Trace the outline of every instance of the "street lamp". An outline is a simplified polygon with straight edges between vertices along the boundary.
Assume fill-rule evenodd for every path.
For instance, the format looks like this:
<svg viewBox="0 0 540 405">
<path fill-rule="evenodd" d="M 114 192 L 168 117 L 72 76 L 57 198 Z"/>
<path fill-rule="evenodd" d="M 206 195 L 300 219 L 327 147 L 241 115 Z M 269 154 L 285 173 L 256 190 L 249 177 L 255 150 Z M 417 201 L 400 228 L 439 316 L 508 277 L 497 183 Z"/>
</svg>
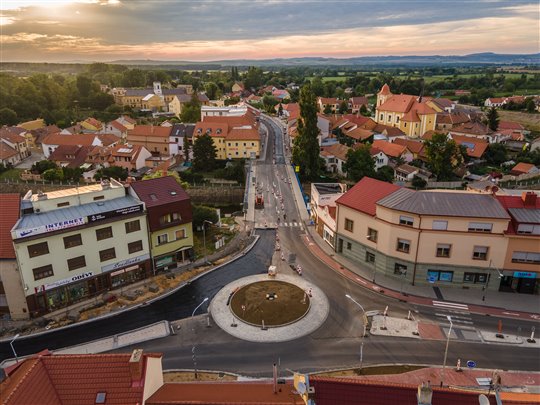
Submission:
<svg viewBox="0 0 540 405">
<path fill-rule="evenodd" d="M 482 288 L 483 292 L 482 301 L 485 301 L 488 288 L 489 288 L 489 284 L 491 276 L 491 272 L 486 275 L 486 282 Z M 490 269 L 494 269 L 496 270 L 498 274 L 498 278 L 501 279 L 504 275 L 497 267 L 493 266 L 492 265 L 492 261 L 491 259 L 489 263 L 489 267 Z"/>
<path fill-rule="evenodd" d="M 208 301 L 208 297 L 205 297 L 201 303 L 193 310 L 191 318 L 192 320 L 192 327 L 193 325 L 192 331 L 194 336 L 194 340 L 192 348 L 192 357 L 194 365 L 194 376 L 196 380 L 198 377 L 197 369 L 196 354 L 196 345 L 195 332 L 195 328 L 193 322 L 193 320 L 195 313 L 199 307 L 201 307 L 204 303 Z"/>
<path fill-rule="evenodd" d="M 360 369 L 362 368 L 363 362 L 363 351 L 364 339 L 366 335 L 367 321 L 367 319 L 365 311 L 362 305 L 359 303 L 348 294 L 345 294 L 346 297 L 352 301 L 358 306 L 359 306 L 363 313 L 363 332 L 361 341 L 360 352 Z"/>
<path fill-rule="evenodd" d="M 450 327 L 447 336 L 446 346 L 445 351 L 443 364 L 443 368 L 441 378 L 441 387 L 442 387 L 445 374 L 445 370 L 446 366 L 448 349 L 450 336 L 452 331 L 453 324 L 452 321 L 451 316 L 447 315 L 447 318 L 450 323 Z"/>
<path fill-rule="evenodd" d="M 18 358 L 15 350 L 13 344 L 16 339 L 20 336 L 20 334 L 16 334 L 10 342 L 10 345 L 13 353 L 15 357 L 17 364 L 18 362 Z"/>
</svg>

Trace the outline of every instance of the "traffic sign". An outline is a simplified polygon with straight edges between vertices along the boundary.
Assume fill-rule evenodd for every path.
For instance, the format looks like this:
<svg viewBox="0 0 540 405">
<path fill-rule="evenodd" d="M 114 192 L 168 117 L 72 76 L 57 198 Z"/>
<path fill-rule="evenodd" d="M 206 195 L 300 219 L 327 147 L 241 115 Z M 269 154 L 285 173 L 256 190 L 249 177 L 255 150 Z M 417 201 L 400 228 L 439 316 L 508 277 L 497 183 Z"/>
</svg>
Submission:
<svg viewBox="0 0 540 405">
<path fill-rule="evenodd" d="M 432 275 L 434 276 L 429 276 L 428 280 L 429 282 L 430 283 L 435 283 L 436 279 L 436 276 Z"/>
<path fill-rule="evenodd" d="M 470 360 L 468 361 L 467 362 L 467 367 L 473 369 L 471 368 L 475 368 L 476 367 L 476 363 L 474 361 Z"/>
</svg>

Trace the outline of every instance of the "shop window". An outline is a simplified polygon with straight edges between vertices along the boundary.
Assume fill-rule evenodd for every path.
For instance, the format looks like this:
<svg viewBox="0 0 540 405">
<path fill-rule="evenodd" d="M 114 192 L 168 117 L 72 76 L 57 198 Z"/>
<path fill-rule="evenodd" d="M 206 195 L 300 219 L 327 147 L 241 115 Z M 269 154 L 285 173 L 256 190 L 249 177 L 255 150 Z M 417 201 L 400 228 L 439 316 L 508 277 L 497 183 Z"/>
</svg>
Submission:
<svg viewBox="0 0 540 405">
<path fill-rule="evenodd" d="M 439 257 L 447 258 L 450 257 L 451 245 L 447 244 L 437 244 L 436 252 L 436 256 Z"/>
<path fill-rule="evenodd" d="M 487 282 L 487 278 L 488 274 L 483 273 L 464 272 L 463 282 L 466 283 L 475 283 L 484 284 Z"/>
<path fill-rule="evenodd" d="M 161 234 L 163 235 L 158 235 L 157 240 L 157 244 L 160 245 L 164 244 L 168 242 L 168 234 Z"/>
<path fill-rule="evenodd" d="M 409 253 L 410 249 L 410 242 L 409 240 L 401 239 L 398 238 L 397 241 L 397 245 L 396 250 L 400 252 Z"/>
<path fill-rule="evenodd" d="M 395 263 L 394 270 L 394 274 L 399 275 L 405 275 L 407 272 L 407 266 L 399 263 Z"/>
<path fill-rule="evenodd" d="M 434 220 L 432 223 L 432 229 L 435 230 L 447 230 L 448 222 L 449 221 L 444 221 Z"/>
<path fill-rule="evenodd" d="M 39 256 L 44 255 L 49 253 L 48 244 L 47 242 L 43 242 L 32 245 L 30 245 L 27 247 L 29 255 L 30 258 Z"/>
<path fill-rule="evenodd" d="M 130 221 L 125 223 L 125 229 L 126 233 L 130 233 L 138 231 L 141 229 L 140 224 L 140 220 L 133 220 L 135 221 Z"/>
<path fill-rule="evenodd" d="M 110 260 L 116 258 L 115 248 L 108 248 L 110 249 L 106 249 L 99 252 L 100 260 L 102 262 Z"/>
<path fill-rule="evenodd" d="M 399 224 L 401 225 L 412 226 L 413 226 L 414 222 L 414 218 L 406 216 L 400 216 Z"/>
<path fill-rule="evenodd" d="M 453 271 L 444 271 L 432 270 L 428 270 L 427 275 L 427 280 L 431 282 L 433 281 L 452 282 L 453 278 Z"/>
<path fill-rule="evenodd" d="M 33 271 L 34 279 L 35 281 L 49 277 L 53 276 L 54 275 L 53 268 L 51 264 L 48 265 L 39 267 L 32 270 Z"/>
<path fill-rule="evenodd" d="M 468 231 L 471 232 L 486 232 L 488 233 L 492 231 L 492 223 L 484 223 L 471 222 L 468 226 Z"/>
<path fill-rule="evenodd" d="M 370 228 L 368 228 L 368 232 L 367 239 L 373 242 L 377 242 L 378 238 L 378 231 L 374 229 Z"/>
<path fill-rule="evenodd" d="M 70 259 L 67 260 L 68 268 L 70 271 L 81 268 L 86 267 L 86 266 L 85 255 L 81 256 Z"/>
<path fill-rule="evenodd" d="M 65 249 L 66 249 L 82 245 L 82 241 L 81 234 L 78 234 L 69 236 L 63 238 L 64 244 Z"/>
<path fill-rule="evenodd" d="M 110 238 L 114 237 L 113 236 L 112 227 L 104 227 L 106 228 L 97 229 L 96 232 L 96 237 L 98 241 Z"/>
<path fill-rule="evenodd" d="M 375 254 L 374 254 L 370 252 L 366 252 L 365 261 L 369 263 L 375 263 Z"/>
<path fill-rule="evenodd" d="M 347 218 L 345 218 L 345 221 L 344 226 L 345 230 L 350 231 L 348 232 L 353 232 L 354 221 Z"/>
<path fill-rule="evenodd" d="M 99 195 L 101 196 L 97 196 L 93 197 L 94 202 L 95 201 L 99 200 L 103 200 L 105 198 L 104 195 Z"/>
<path fill-rule="evenodd" d="M 487 260 L 487 257 L 489 248 L 485 246 L 474 246 L 473 253 L 473 257 L 471 257 L 475 260 Z"/>
<path fill-rule="evenodd" d="M 128 244 L 128 250 L 129 254 L 144 250 L 143 249 L 143 247 L 142 240 L 141 240 L 129 243 Z"/>
<path fill-rule="evenodd" d="M 185 229 L 181 229 L 176 231 L 175 232 L 175 238 L 176 240 L 183 239 L 187 237 L 186 235 L 186 231 Z"/>
</svg>

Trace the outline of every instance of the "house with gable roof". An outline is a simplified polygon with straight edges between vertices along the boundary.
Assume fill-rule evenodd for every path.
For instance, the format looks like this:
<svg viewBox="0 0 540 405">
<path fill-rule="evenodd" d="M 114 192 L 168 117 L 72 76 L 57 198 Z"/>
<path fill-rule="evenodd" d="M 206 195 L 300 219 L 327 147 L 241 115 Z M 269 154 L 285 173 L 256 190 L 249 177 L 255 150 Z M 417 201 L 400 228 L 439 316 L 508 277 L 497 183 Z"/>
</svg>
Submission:
<svg viewBox="0 0 540 405">
<path fill-rule="evenodd" d="M 351 148 L 345 145 L 338 143 L 329 146 L 325 146 L 321 147 L 320 156 L 324 159 L 325 163 L 326 170 L 332 173 L 337 173 L 341 175 L 346 175 L 346 172 L 344 170 L 344 165 L 347 160 L 347 153 Z"/>
<path fill-rule="evenodd" d="M 367 110 L 369 107 L 369 103 L 367 97 L 363 96 L 360 96 L 356 97 L 350 97 L 348 101 L 348 107 L 352 114 L 358 114 L 363 105 L 364 106 L 365 106 Z"/>
<path fill-rule="evenodd" d="M 390 160 L 395 162 L 401 159 L 406 162 L 411 162 L 414 158 L 413 153 L 409 150 L 407 146 L 382 140 L 375 140 L 372 146 L 382 151 Z"/>
<path fill-rule="evenodd" d="M 24 159 L 31 155 L 30 149 L 28 145 L 28 142 L 26 137 L 10 130 L 10 128 L 0 128 L 0 143 L 5 145 L 3 148 L 5 154 L 11 155 L 11 161 L 9 157 L 8 159 L 14 166 Z M 15 155 L 11 154 L 11 150 L 15 150 Z M 23 129 L 23 133 L 25 132 Z"/>
</svg>

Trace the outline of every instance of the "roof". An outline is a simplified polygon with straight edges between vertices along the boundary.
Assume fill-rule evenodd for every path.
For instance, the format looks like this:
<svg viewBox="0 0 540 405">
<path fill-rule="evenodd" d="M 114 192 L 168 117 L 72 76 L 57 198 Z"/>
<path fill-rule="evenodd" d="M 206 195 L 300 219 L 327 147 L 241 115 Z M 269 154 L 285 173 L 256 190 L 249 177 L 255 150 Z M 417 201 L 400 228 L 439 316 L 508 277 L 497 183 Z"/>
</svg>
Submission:
<svg viewBox="0 0 540 405">
<path fill-rule="evenodd" d="M 386 111 L 402 113 L 410 113 L 405 115 L 403 119 L 410 121 L 418 121 L 417 115 L 437 114 L 435 110 L 434 110 L 426 104 L 426 99 L 418 102 L 417 96 L 401 94 L 399 95 L 393 95 L 377 108 L 378 111 Z"/>
<path fill-rule="evenodd" d="M 68 162 L 66 167 L 71 168 L 76 168 L 83 164 L 85 161 L 89 152 L 93 149 L 91 146 L 64 145 L 63 145 L 59 145 L 49 156 L 49 160 L 56 162 L 64 163 Z"/>
<path fill-rule="evenodd" d="M 124 354 L 59 355 L 42 355 L 22 361 L 10 374 L 9 378 L 2 382 L 1 388 L 3 405 L 33 404 L 50 405 L 74 404 L 83 405 L 95 405 L 97 393 L 102 392 L 106 393 L 106 404 L 136 405 L 143 402 L 144 378 L 140 381 L 133 381 L 129 361 L 132 353 Z M 155 354 L 143 354 L 143 377 L 148 357 L 162 357 Z"/>
<path fill-rule="evenodd" d="M 326 152 L 325 153 L 324 155 L 329 156 L 334 156 L 339 159 L 343 161 L 347 161 L 347 154 L 348 152 L 351 148 L 345 145 L 338 143 L 328 146 L 322 147 L 322 152 Z"/>
<path fill-rule="evenodd" d="M 172 176 L 165 176 L 131 183 L 130 186 L 141 201 L 145 202 L 147 208 L 162 205 L 182 201 L 191 199 L 185 191 Z"/>
<path fill-rule="evenodd" d="M 167 127 L 148 125 L 137 125 L 132 129 L 128 129 L 128 136 L 135 136 L 156 137 L 169 137 L 171 132 L 171 127 Z"/>
<path fill-rule="evenodd" d="M 451 132 L 455 132 L 468 134 L 475 135 L 487 135 L 493 132 L 485 125 L 479 122 L 466 122 L 452 129 Z"/>
<path fill-rule="evenodd" d="M 97 128 L 101 128 L 102 126 L 102 122 L 92 117 L 90 117 L 83 121 L 83 122 L 88 124 Z"/>
<path fill-rule="evenodd" d="M 453 135 L 452 138 L 458 145 L 466 147 L 467 155 L 471 157 L 477 158 L 481 158 L 489 146 L 488 142 L 481 139 L 477 139 L 470 137 L 465 136 Z"/>
<path fill-rule="evenodd" d="M 339 183 L 313 183 L 313 185 L 316 189 L 317 191 L 320 195 L 331 194 L 343 194 L 342 189 L 342 185 Z"/>
<path fill-rule="evenodd" d="M 431 100 L 431 102 L 443 109 L 447 108 L 451 108 L 455 103 L 455 102 L 449 99 L 445 98 L 436 98 Z"/>
<path fill-rule="evenodd" d="M 510 214 L 514 221 L 512 222 L 530 224 L 536 224 L 540 223 L 540 198 L 533 196 L 527 201 L 530 201 L 530 206 L 526 206 L 524 200 L 525 196 L 511 195 L 498 195 L 497 193 L 496 197 L 499 202 Z M 507 233 L 512 234 L 516 234 L 516 227 L 511 221 L 508 226 Z"/>
<path fill-rule="evenodd" d="M 206 134 L 207 133 L 211 136 L 227 137 L 226 136 L 229 130 L 229 127 L 227 123 L 219 122 L 208 122 L 196 122 L 194 129 L 194 133 L 193 133 L 195 137 Z"/>
<path fill-rule="evenodd" d="M 111 145 L 119 141 L 118 137 L 112 134 L 79 134 L 63 135 L 58 133 L 54 133 L 46 136 L 42 141 L 43 144 L 50 145 L 68 145 L 87 146 L 91 146 L 94 142 L 96 138 L 105 146 Z"/>
<path fill-rule="evenodd" d="M 522 162 L 521 162 L 517 164 L 511 169 L 511 172 L 516 173 L 530 173 L 528 172 L 536 166 L 533 164 Z"/>
<path fill-rule="evenodd" d="M 182 123 L 178 124 L 174 124 L 171 131 L 170 136 L 175 137 L 182 137 L 186 136 L 190 139 L 192 137 L 195 126 L 194 124 L 185 124 Z"/>
<path fill-rule="evenodd" d="M 464 113 L 460 111 L 455 111 L 457 112 L 449 113 L 438 113 L 436 119 L 437 124 L 448 124 L 455 125 L 464 123 L 470 121 L 470 118 Z"/>
<path fill-rule="evenodd" d="M 403 173 L 410 174 L 417 172 L 420 170 L 419 168 L 408 164 L 403 164 L 399 166 L 394 169 Z"/>
<path fill-rule="evenodd" d="M 375 202 L 400 189 L 400 187 L 396 185 L 371 178 L 367 177 L 364 177 L 354 186 L 347 192 L 336 200 L 336 204 L 343 205 L 355 210 L 374 216 L 376 212 L 376 207 Z"/>
<path fill-rule="evenodd" d="M 352 105 L 366 105 L 368 104 L 368 100 L 367 97 L 361 96 L 357 97 L 351 97 L 350 100 Z"/>
<path fill-rule="evenodd" d="M 336 98 L 333 98 L 319 97 L 319 100 L 321 104 L 338 104 L 339 102 L 340 101 Z"/>
<path fill-rule="evenodd" d="M 397 144 L 382 140 L 375 140 L 373 143 L 373 147 L 377 148 L 384 152 L 387 156 L 397 158 L 403 155 L 408 150 L 406 146 Z"/>
<path fill-rule="evenodd" d="M 15 133 L 6 128 L 2 128 L 1 130 L 0 128 L 0 138 L 8 141 L 15 144 L 20 143 L 25 143 L 27 139 L 23 136 Z"/>
<path fill-rule="evenodd" d="M 278 385 L 279 390 L 275 395 L 273 391 L 273 384 L 266 382 L 243 382 L 187 383 L 167 383 L 162 386 L 151 396 L 145 401 L 146 405 L 200 404 L 225 405 L 231 405 L 235 404 L 242 405 L 290 405 L 294 404 L 299 405 L 304 403 L 298 394 L 296 394 L 293 385 L 289 382 L 283 385 Z"/>
<path fill-rule="evenodd" d="M 376 124 L 371 128 L 367 128 L 379 133 L 385 133 L 387 136 L 392 137 L 402 136 L 405 135 L 403 131 L 396 127 L 389 126 L 381 124 Z"/>
<path fill-rule="evenodd" d="M 226 137 L 226 141 L 233 140 L 251 140 L 258 141 L 260 140 L 260 136 L 257 129 L 247 128 L 234 128 L 229 131 Z"/>
<path fill-rule="evenodd" d="M 12 241 L 11 230 L 19 218 L 20 212 L 20 195 L 13 193 L 2 194 L 0 201 L 0 210 L 2 214 L 0 217 L 0 259 L 15 259 L 16 257 Z"/>
<path fill-rule="evenodd" d="M 18 154 L 18 152 L 13 148 L 7 144 L 3 142 L 0 142 L 0 160 L 10 159 L 9 158 Z"/>
<path fill-rule="evenodd" d="M 112 121 L 107 124 L 113 127 L 122 132 L 126 132 L 127 131 L 127 127 L 126 127 L 122 124 L 119 122 L 115 120 Z"/>
<path fill-rule="evenodd" d="M 255 120 L 251 113 L 247 114 L 240 116 L 207 116 L 203 117 L 203 122 L 208 123 L 224 123 L 232 127 L 232 126 L 251 125 L 255 125 Z"/>
<path fill-rule="evenodd" d="M 435 191 L 414 191 L 406 189 L 401 189 L 389 195 L 377 202 L 377 204 L 387 208 L 422 215 L 485 218 L 510 219 L 509 215 L 493 195 L 481 194 L 473 192 L 468 193 Z"/>
<path fill-rule="evenodd" d="M 139 96 L 143 97 L 149 94 L 150 93 L 154 94 L 154 90 L 153 88 L 141 89 L 128 89 L 130 88 L 126 89 L 125 96 Z M 186 94 L 186 89 L 181 87 L 177 88 L 169 89 L 162 88 L 162 94 L 165 95 L 177 95 Z"/>
<path fill-rule="evenodd" d="M 509 129 L 514 130 L 524 130 L 525 128 L 520 123 L 509 121 L 500 121 L 498 125 L 498 129 L 501 130 Z"/>
<path fill-rule="evenodd" d="M 540 224 L 540 207 L 536 209 L 524 208 L 509 208 L 508 211 L 514 219 L 518 222 L 523 223 L 536 224 Z"/>
<path fill-rule="evenodd" d="M 385 83 L 382 87 L 378 94 L 385 95 L 392 94 L 390 90 L 390 87 Z"/>
<path fill-rule="evenodd" d="M 360 141 L 367 139 L 375 134 L 371 131 L 366 129 L 358 128 L 359 127 L 356 128 L 351 130 L 344 133 L 347 136 Z"/>
<path fill-rule="evenodd" d="M 423 150 L 424 146 L 423 142 L 406 139 L 400 138 L 396 138 L 393 143 L 399 145 L 406 146 L 408 150 L 415 154 L 420 154 Z"/>
</svg>

